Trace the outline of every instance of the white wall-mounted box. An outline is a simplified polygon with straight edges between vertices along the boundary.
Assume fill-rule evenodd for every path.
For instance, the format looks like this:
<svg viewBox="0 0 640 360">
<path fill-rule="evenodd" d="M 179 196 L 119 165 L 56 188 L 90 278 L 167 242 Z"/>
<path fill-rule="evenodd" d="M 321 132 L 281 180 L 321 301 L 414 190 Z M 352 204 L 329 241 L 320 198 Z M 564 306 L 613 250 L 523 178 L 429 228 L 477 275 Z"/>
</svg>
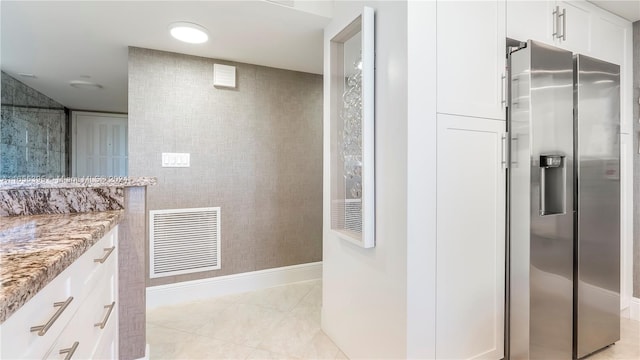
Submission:
<svg viewBox="0 0 640 360">
<path fill-rule="evenodd" d="M 235 88 L 236 86 L 236 67 L 227 65 L 218 64 L 214 64 L 214 86 L 218 87 L 222 87 Z"/>
</svg>

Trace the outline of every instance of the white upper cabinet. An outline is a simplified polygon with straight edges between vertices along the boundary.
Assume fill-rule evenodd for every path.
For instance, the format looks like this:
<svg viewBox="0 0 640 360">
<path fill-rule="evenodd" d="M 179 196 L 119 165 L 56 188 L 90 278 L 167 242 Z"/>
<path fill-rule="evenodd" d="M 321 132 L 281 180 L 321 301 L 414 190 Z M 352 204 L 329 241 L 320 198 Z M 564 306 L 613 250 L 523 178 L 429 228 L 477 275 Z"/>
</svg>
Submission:
<svg viewBox="0 0 640 360">
<path fill-rule="evenodd" d="M 565 1 L 530 1 L 508 0 L 506 5 L 507 29 L 507 37 L 521 41 L 536 40 L 577 53 L 586 55 L 620 65 L 621 91 L 621 133 L 631 133 L 632 127 L 631 85 L 632 81 L 631 71 L 632 23 L 597 7 L 589 2 L 581 0 Z"/>
<path fill-rule="evenodd" d="M 576 1 L 559 1 L 552 10 L 556 12 L 557 23 L 556 28 L 558 34 L 555 38 L 556 44 L 566 49 L 584 54 L 589 54 L 591 50 L 591 38 L 592 34 L 591 13 L 586 2 Z"/>
<path fill-rule="evenodd" d="M 471 1 L 467 2 L 449 1 L 438 1 L 437 6 L 437 67 L 438 71 L 437 92 L 437 112 L 442 113 L 502 120 L 505 120 L 503 76 L 505 72 L 505 1 Z"/>
<path fill-rule="evenodd" d="M 593 56 L 606 61 L 621 65 L 623 64 L 626 44 L 630 34 L 628 29 L 628 25 L 616 18 L 605 14 L 594 14 L 593 21 L 593 30 L 592 35 L 593 39 L 593 43 L 598 45 L 593 47 Z"/>
<path fill-rule="evenodd" d="M 549 44 L 554 42 L 553 30 L 557 23 L 555 15 L 552 13 L 554 8 L 553 2 L 545 1 L 509 1 L 507 4 L 507 18 L 506 22 L 507 30 L 507 37 L 524 42 L 528 40 L 534 40 Z"/>
<path fill-rule="evenodd" d="M 586 54 L 590 51 L 591 39 L 591 14 L 587 3 L 582 1 L 507 1 L 507 37 L 520 41 L 535 40 L 570 50 Z"/>
</svg>

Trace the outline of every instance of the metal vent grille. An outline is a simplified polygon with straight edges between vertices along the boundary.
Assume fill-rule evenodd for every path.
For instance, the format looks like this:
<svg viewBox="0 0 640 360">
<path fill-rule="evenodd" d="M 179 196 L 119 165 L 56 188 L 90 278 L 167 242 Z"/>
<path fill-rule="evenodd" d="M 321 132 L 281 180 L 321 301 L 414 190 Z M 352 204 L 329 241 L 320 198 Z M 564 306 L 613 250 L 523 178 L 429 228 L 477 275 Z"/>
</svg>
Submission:
<svg viewBox="0 0 640 360">
<path fill-rule="evenodd" d="M 220 208 L 216 207 L 204 208 L 158 210 L 150 211 L 150 277 L 154 278 L 220 269 Z"/>
</svg>

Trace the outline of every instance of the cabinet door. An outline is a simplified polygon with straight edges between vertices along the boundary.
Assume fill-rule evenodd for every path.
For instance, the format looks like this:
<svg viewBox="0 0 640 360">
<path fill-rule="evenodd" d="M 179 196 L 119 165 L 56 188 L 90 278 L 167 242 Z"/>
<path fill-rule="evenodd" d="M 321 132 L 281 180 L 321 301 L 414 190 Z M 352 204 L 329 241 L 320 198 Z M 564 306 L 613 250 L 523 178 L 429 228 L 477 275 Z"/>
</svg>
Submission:
<svg viewBox="0 0 640 360">
<path fill-rule="evenodd" d="M 554 23 L 553 6 L 554 2 L 544 1 L 508 1 L 506 5 L 507 19 L 507 37 L 523 42 L 530 40 L 534 40 L 550 44 L 554 43 L 553 32 Z"/>
<path fill-rule="evenodd" d="M 503 355 L 504 332 L 505 258 L 505 202 L 506 182 L 503 164 L 505 122 L 501 121 L 438 114 L 437 161 L 437 264 L 436 305 L 438 310 L 436 316 L 436 358 L 443 359 L 501 359 Z"/>
<path fill-rule="evenodd" d="M 621 142 L 620 147 L 621 154 L 620 161 L 620 176 L 621 214 L 620 212 L 621 227 L 620 231 L 621 237 L 621 259 L 620 263 L 621 267 L 621 308 L 629 307 L 633 289 L 633 196 L 633 161 L 635 149 L 634 148 L 632 135 L 626 134 L 621 134 L 620 138 Z"/>
<path fill-rule="evenodd" d="M 561 47 L 574 52 L 578 52 L 582 54 L 591 55 L 591 34 L 592 30 L 591 21 L 591 11 L 586 2 L 576 1 L 560 1 L 557 3 L 560 12 L 564 14 L 560 18 L 558 23 L 559 31 L 563 38 L 556 44 Z"/>
<path fill-rule="evenodd" d="M 504 91 L 502 77 L 505 71 L 505 8 L 504 1 L 484 1 L 476 2 L 438 1 L 437 6 L 437 88 L 438 92 L 437 111 L 443 113 L 505 120 L 505 115 L 502 101 Z"/>
<path fill-rule="evenodd" d="M 627 34 L 627 24 L 610 18 L 603 13 L 593 13 L 592 48 L 593 56 L 606 61 L 621 65 L 624 59 L 625 47 L 629 34 Z"/>
<path fill-rule="evenodd" d="M 594 57 L 616 64 L 620 65 L 621 105 L 621 132 L 628 134 L 632 132 L 632 97 L 631 93 L 632 89 L 632 69 L 632 24 L 627 21 L 600 9 L 594 9 L 592 18 L 593 22 L 592 39 L 592 52 Z"/>
</svg>

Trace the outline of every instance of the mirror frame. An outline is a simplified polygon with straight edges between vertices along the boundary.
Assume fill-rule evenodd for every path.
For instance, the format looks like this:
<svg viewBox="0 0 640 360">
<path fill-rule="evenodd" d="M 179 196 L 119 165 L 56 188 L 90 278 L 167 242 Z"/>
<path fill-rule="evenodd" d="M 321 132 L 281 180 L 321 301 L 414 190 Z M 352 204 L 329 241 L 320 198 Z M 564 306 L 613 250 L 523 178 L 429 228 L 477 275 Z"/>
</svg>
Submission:
<svg viewBox="0 0 640 360">
<path fill-rule="evenodd" d="M 330 155 L 331 230 L 335 235 L 342 239 L 365 248 L 371 248 L 375 246 L 375 88 L 375 16 L 374 9 L 370 7 L 364 7 L 361 13 L 333 37 L 329 40 L 330 112 Z M 359 33 L 361 37 L 361 97 L 360 101 L 361 109 L 360 134 L 361 158 L 360 225 L 361 232 L 354 231 L 346 225 L 348 219 L 353 219 L 354 214 L 347 214 L 347 200 L 345 180 L 344 160 L 346 156 L 340 152 L 342 143 L 339 139 L 344 122 L 342 111 L 345 107 L 343 98 L 345 85 L 344 43 Z"/>
</svg>

